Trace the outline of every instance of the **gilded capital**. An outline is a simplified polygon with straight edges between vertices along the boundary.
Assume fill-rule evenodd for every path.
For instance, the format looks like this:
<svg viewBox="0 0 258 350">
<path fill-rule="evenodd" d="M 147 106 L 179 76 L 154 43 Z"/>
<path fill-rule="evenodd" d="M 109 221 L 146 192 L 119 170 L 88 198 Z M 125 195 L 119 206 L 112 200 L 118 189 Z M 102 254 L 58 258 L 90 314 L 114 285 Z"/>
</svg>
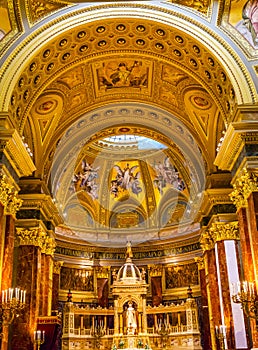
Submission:
<svg viewBox="0 0 258 350">
<path fill-rule="evenodd" d="M 103 267 L 99 266 L 101 267 L 96 267 L 95 269 L 96 273 L 96 277 L 99 278 L 109 278 L 109 272 L 110 268 L 108 267 Z"/>
<path fill-rule="evenodd" d="M 56 245 L 54 239 L 49 237 L 45 231 L 42 228 L 38 227 L 36 228 L 31 229 L 21 228 L 16 228 L 16 243 L 15 241 L 16 246 L 23 245 L 32 245 L 37 246 L 41 249 L 42 253 L 44 253 L 47 255 L 53 255 L 55 250 Z"/>
<path fill-rule="evenodd" d="M 7 181 L 6 175 L 2 174 L 0 174 L 0 201 L 4 207 L 4 211 L 5 215 L 11 215 L 15 216 L 16 213 L 20 208 L 22 204 L 22 200 L 18 198 L 17 199 L 18 192 L 14 190 L 14 187 L 10 184 Z"/>
<path fill-rule="evenodd" d="M 61 270 L 61 266 L 62 267 L 64 262 L 62 261 L 54 261 L 53 272 L 55 274 L 60 274 Z"/>
<path fill-rule="evenodd" d="M 150 277 L 155 277 L 162 276 L 162 266 L 158 265 L 148 265 L 148 268 Z"/>
<path fill-rule="evenodd" d="M 258 177 L 252 172 L 247 172 L 249 171 L 245 168 L 243 172 L 243 175 L 237 179 L 235 184 L 233 186 L 234 189 L 229 196 L 238 209 L 242 207 L 246 207 L 247 205 L 247 200 L 251 193 L 257 191 L 258 191 Z"/>
<path fill-rule="evenodd" d="M 221 222 L 217 223 L 213 223 L 210 229 L 209 228 L 209 232 L 212 237 L 214 242 L 216 242 L 224 240 L 238 240 L 240 239 L 239 232 L 239 225 L 237 221 L 233 221 L 235 222 L 223 223 Z"/>
<path fill-rule="evenodd" d="M 215 244 L 213 238 L 210 233 L 209 230 L 206 230 L 202 232 L 200 239 L 200 244 L 203 251 L 207 251 L 213 249 Z"/>
<path fill-rule="evenodd" d="M 202 257 L 196 257 L 194 260 L 196 261 L 198 268 L 198 270 L 202 270 L 206 268 L 205 267 L 204 258 Z"/>
</svg>

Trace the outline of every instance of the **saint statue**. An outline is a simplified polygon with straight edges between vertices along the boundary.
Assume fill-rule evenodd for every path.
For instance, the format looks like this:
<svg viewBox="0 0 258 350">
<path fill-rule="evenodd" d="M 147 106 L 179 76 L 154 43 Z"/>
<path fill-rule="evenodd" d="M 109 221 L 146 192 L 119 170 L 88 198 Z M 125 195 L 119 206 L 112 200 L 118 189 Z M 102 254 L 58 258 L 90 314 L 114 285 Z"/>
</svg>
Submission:
<svg viewBox="0 0 258 350">
<path fill-rule="evenodd" d="M 135 331 L 137 327 L 136 317 L 136 313 L 134 308 L 133 307 L 132 302 L 129 302 L 126 314 L 127 326 L 127 333 L 130 334 L 135 334 Z"/>
</svg>

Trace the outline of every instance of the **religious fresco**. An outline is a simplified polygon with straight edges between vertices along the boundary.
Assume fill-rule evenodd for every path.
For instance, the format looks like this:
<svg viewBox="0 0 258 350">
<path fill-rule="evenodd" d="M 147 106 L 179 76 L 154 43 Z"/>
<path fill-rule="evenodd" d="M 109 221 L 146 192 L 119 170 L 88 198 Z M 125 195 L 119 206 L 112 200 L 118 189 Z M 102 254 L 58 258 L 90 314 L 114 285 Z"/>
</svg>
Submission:
<svg viewBox="0 0 258 350">
<path fill-rule="evenodd" d="M 123 197 L 126 193 L 131 194 L 135 194 L 137 197 L 143 190 L 141 180 L 140 181 L 141 175 L 140 168 L 138 162 L 121 162 L 114 166 L 112 171 L 112 175 L 110 187 L 110 191 L 113 198 L 118 198 Z"/>
<path fill-rule="evenodd" d="M 0 0 L 0 16 L 1 20 L 0 29 L 0 40 L 4 38 L 12 29 L 12 28 L 9 11 L 8 9 L 8 5 L 7 1 Z"/>
<path fill-rule="evenodd" d="M 70 289 L 74 291 L 92 291 L 94 290 L 93 277 L 93 270 L 79 269 L 65 267 L 61 267 L 60 282 L 60 289 L 68 290 Z"/>
<path fill-rule="evenodd" d="M 196 263 L 191 263 L 193 264 L 179 265 L 178 265 L 166 267 L 165 271 L 166 289 L 177 288 L 186 287 L 196 285 L 199 283 L 198 274 L 198 267 Z"/>
<path fill-rule="evenodd" d="M 179 191 L 184 191 L 186 187 L 184 182 L 176 167 L 172 164 L 169 158 L 169 157 L 164 154 L 163 157 L 161 157 L 153 159 L 152 167 L 153 181 L 154 186 L 157 190 L 161 196 L 170 188 L 172 188 Z"/>
<path fill-rule="evenodd" d="M 84 158 L 82 161 L 81 166 L 81 170 L 74 174 L 73 179 L 72 181 L 76 192 L 82 190 L 89 194 L 92 198 L 93 200 L 98 199 L 99 185 L 98 181 L 99 175 L 100 166 L 95 166 L 92 161 L 93 160 L 89 159 Z"/>
<path fill-rule="evenodd" d="M 96 94 L 99 95 L 105 92 L 111 91 L 114 94 L 114 90 L 123 88 L 130 89 L 134 90 L 135 89 L 148 92 L 150 85 L 149 81 L 152 69 L 152 63 L 146 60 L 139 60 L 137 58 L 131 59 L 108 60 L 104 62 L 98 63 L 93 66 L 94 78 L 95 78 Z"/>
<path fill-rule="evenodd" d="M 258 48 L 258 0 L 233 0 L 230 4 L 228 20 L 231 25 L 235 27 L 238 31 L 254 48 Z"/>
</svg>

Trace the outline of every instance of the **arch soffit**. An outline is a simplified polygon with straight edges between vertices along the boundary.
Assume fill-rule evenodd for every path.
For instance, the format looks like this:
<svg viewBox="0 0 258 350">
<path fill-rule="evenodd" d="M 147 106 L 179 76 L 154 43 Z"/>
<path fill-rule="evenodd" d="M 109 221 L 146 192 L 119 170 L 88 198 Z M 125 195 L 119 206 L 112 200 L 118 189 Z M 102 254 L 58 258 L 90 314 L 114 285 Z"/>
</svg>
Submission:
<svg viewBox="0 0 258 350">
<path fill-rule="evenodd" d="M 10 61 L 5 64 L 2 84 L 3 90 L 7 92 L 1 96 L 0 103 L 1 109 L 4 111 L 8 110 L 8 106 L 18 78 L 23 73 L 27 66 L 29 60 L 33 60 L 35 53 L 43 49 L 49 42 L 46 38 L 54 38 L 63 34 L 68 30 L 71 30 L 82 24 L 87 24 L 104 18 L 144 18 L 144 20 L 150 20 L 154 22 L 172 26 L 184 33 L 197 37 L 197 42 L 205 47 L 208 51 L 212 52 L 221 63 L 223 69 L 227 71 L 234 87 L 238 104 L 254 102 L 253 92 L 255 90 L 250 78 L 244 70 L 243 65 L 238 57 L 234 57 L 226 45 L 217 37 L 212 36 L 210 31 L 200 26 L 193 21 L 190 23 L 185 16 L 181 16 L 180 21 L 178 21 L 178 14 L 172 11 L 166 11 L 165 13 L 159 9 L 138 4 L 139 13 L 131 10 L 136 8 L 132 7 L 128 3 L 127 6 L 123 5 L 123 11 L 121 14 L 121 8 L 107 5 L 100 8 L 83 9 L 79 11 L 75 11 L 72 15 L 63 16 L 61 21 L 56 20 L 56 23 L 51 26 L 45 26 L 36 33 L 33 33 L 33 38 L 29 37 L 19 48 L 18 46 L 15 53 L 10 57 Z M 241 91 L 238 84 L 241 80 Z"/>
</svg>

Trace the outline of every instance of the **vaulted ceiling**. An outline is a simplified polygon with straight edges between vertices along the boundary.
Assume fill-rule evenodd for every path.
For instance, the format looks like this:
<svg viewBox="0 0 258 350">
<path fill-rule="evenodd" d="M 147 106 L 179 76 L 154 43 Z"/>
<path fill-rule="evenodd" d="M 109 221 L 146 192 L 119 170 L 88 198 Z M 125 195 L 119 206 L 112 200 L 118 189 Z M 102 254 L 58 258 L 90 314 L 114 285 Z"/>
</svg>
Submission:
<svg viewBox="0 0 258 350">
<path fill-rule="evenodd" d="M 27 1 L 26 11 L 19 9 L 23 24 L 23 33 L 19 35 L 12 53 L 12 59 L 6 64 L 3 86 L 8 86 L 1 101 L 3 108 L 8 108 L 14 127 L 18 130 L 30 152 L 35 166 L 34 177 L 43 179 L 47 183 L 66 226 L 81 239 L 95 240 L 97 230 L 101 241 L 110 240 L 111 230 L 116 235 L 125 228 L 134 232 L 135 240 L 142 241 L 142 232 L 148 230 L 150 239 L 160 237 L 160 231 L 168 230 L 168 237 L 175 235 L 175 230 L 181 227 L 181 234 L 195 229 L 207 176 L 218 171 L 214 164 L 218 145 L 233 117 L 238 104 L 256 102 L 255 86 L 240 57 L 230 51 L 228 41 L 232 40 L 221 31 L 218 21 L 214 26 L 214 19 L 218 14 L 222 22 L 222 13 L 211 3 L 195 2 L 191 5 L 165 2 L 155 5 L 151 2 L 95 3 L 45 2 L 41 9 L 36 2 Z M 138 181 L 133 189 L 117 187 L 118 168 L 124 173 L 127 166 L 131 169 L 131 179 Z M 151 146 L 141 148 L 138 141 L 140 137 L 157 142 L 163 147 Z M 96 177 L 89 184 L 88 176 L 89 172 Z M 172 173 L 177 182 L 165 179 Z M 120 143 L 111 138 L 118 135 L 122 136 Z M 136 142 L 129 142 L 131 135 Z"/>
</svg>

